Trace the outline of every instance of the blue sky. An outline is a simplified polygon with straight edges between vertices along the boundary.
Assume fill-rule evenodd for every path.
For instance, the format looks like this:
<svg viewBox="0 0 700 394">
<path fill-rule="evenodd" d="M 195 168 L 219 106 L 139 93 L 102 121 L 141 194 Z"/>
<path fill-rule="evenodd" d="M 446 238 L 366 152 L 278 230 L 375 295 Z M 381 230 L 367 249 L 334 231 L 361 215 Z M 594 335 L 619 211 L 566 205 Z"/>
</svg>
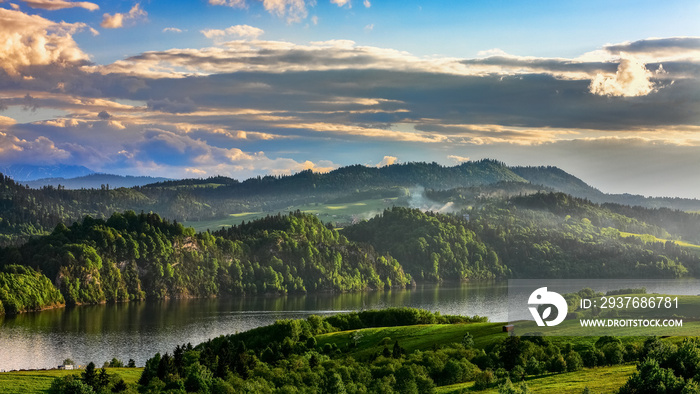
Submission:
<svg viewBox="0 0 700 394">
<path fill-rule="evenodd" d="M 221 174 L 241 179 L 260 174 L 285 174 L 307 169 L 324 171 L 350 164 L 380 165 L 411 161 L 435 161 L 448 165 L 489 157 L 514 165 L 556 165 L 606 192 L 700 197 L 700 1 L 590 1 L 586 2 L 514 1 L 241 0 L 76 2 L 67 0 L 0 1 L 0 112 L 0 164 L 79 164 L 100 172 L 175 177 L 203 177 Z"/>
</svg>

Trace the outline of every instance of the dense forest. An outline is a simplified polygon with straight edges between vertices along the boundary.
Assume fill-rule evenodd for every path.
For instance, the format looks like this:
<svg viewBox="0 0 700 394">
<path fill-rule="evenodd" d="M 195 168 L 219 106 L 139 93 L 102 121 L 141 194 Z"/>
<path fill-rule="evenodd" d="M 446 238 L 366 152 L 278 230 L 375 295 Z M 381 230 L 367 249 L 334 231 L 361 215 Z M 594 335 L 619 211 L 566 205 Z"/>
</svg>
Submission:
<svg viewBox="0 0 700 394">
<path fill-rule="evenodd" d="M 466 223 L 457 216 L 423 212 L 417 209 L 394 207 L 381 215 L 343 230 L 342 233 L 352 240 L 371 244 L 379 251 L 395 256 L 407 272 L 415 278 L 430 281 L 507 278 L 511 275 L 508 267 L 500 263 L 497 253 L 491 248 L 478 239 L 477 234 L 465 227 Z"/>
<path fill-rule="evenodd" d="M 319 291 L 344 291 L 404 287 L 411 283 L 411 278 L 393 257 L 376 253 L 371 246 L 356 244 L 324 225 L 315 216 L 299 213 L 272 216 L 257 222 L 245 224 L 216 235 L 206 232 L 198 234 L 178 223 L 164 220 L 155 214 L 138 214 L 128 211 L 123 214 L 115 213 L 107 221 L 88 217 L 68 227 L 60 223 L 50 235 L 34 238 L 20 247 L 10 247 L 0 250 L 0 265 L 5 275 L 20 275 L 43 278 L 36 283 L 26 280 L 26 289 L 2 286 L 2 303 L 25 292 L 33 293 L 39 301 L 19 303 L 7 312 L 39 309 L 60 303 L 75 304 L 113 302 L 149 298 L 208 297 L 217 295 Z M 56 296 L 52 282 L 61 293 Z"/>
<path fill-rule="evenodd" d="M 647 242 L 641 237 L 623 236 L 622 232 L 649 234 L 665 237 L 669 235 L 663 228 L 621 215 L 586 201 L 560 193 L 540 193 L 490 203 L 479 208 L 469 210 L 468 228 L 475 232 L 488 245 L 495 250 L 502 263 L 509 267 L 516 278 L 674 278 L 690 275 L 697 276 L 700 266 L 697 250 L 683 247 L 671 241 Z"/>
</svg>

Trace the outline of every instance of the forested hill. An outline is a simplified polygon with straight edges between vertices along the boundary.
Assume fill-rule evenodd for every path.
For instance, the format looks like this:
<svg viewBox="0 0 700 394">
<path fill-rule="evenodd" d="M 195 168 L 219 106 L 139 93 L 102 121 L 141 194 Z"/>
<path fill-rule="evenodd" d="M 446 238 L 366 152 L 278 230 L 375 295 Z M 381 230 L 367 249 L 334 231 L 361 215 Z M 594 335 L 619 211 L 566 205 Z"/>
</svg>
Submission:
<svg viewBox="0 0 700 394">
<path fill-rule="evenodd" d="M 128 210 L 154 212 L 171 220 L 186 221 L 200 221 L 226 217 L 233 213 L 254 211 L 275 213 L 288 210 L 291 206 L 341 200 L 354 196 L 370 195 L 378 198 L 396 197 L 405 193 L 401 188 L 423 185 L 435 188 L 484 185 L 502 181 L 525 182 L 503 164 L 495 161 L 485 160 L 446 168 L 435 163 L 418 163 L 400 164 L 379 168 L 373 168 L 359 165 L 341 168 L 324 175 L 307 171 L 288 176 L 270 176 L 254 178 L 242 182 L 224 177 L 215 177 L 202 180 L 168 181 L 130 189 L 101 187 L 93 190 L 70 190 L 49 186 L 39 189 L 28 189 L 0 173 L 0 244 L 22 244 L 29 236 L 49 233 L 59 222 L 68 225 L 88 215 L 106 220 L 112 213 Z"/>
<path fill-rule="evenodd" d="M 510 276 L 510 271 L 507 266 L 500 264 L 498 256 L 491 248 L 480 241 L 475 233 L 464 227 L 468 224 L 459 217 L 439 214 L 401 207 L 394 207 L 381 215 L 343 230 L 343 234 L 352 240 L 372 244 L 379 251 L 389 253 L 401 262 L 405 270 L 415 278 L 429 281 L 506 278 Z"/>
<path fill-rule="evenodd" d="M 29 181 L 25 181 L 21 183 L 35 189 L 41 188 L 47 186 L 52 186 L 56 188 L 77 189 L 114 189 L 124 187 L 128 188 L 157 182 L 161 182 L 169 180 L 169 178 L 144 176 L 124 176 L 109 174 L 96 173 L 83 176 L 71 178 L 45 178 Z"/>
<path fill-rule="evenodd" d="M 242 182 L 223 177 L 216 177 L 200 180 L 192 180 L 170 181 L 145 185 L 143 189 L 219 184 L 218 193 L 234 191 L 238 193 L 253 194 L 272 192 L 304 193 L 311 189 L 317 192 L 326 190 L 330 191 L 363 189 L 371 187 L 404 186 L 408 187 L 418 185 L 428 188 L 440 189 L 490 184 L 502 181 L 514 181 L 527 182 L 523 178 L 517 175 L 503 163 L 492 160 L 482 160 L 480 161 L 468 162 L 453 167 L 443 166 L 437 163 L 416 162 L 392 165 L 378 168 L 361 165 L 346 166 L 326 173 L 315 173 L 310 170 L 303 171 L 289 176 L 270 176 L 251 178 Z"/>
<path fill-rule="evenodd" d="M 87 218 L 69 227 L 60 223 L 50 235 L 34 238 L 22 246 L 0 249 L 0 274 L 0 298 L 0 304 L 10 311 L 35 310 L 59 303 L 76 304 L 110 302 L 149 298 L 209 297 L 217 295 L 319 291 L 345 291 L 396 287 L 406 287 L 412 280 L 392 256 L 377 254 L 371 246 L 350 242 L 335 230 L 327 228 L 314 216 L 298 213 L 264 219 L 261 231 L 250 231 L 258 224 L 251 224 L 214 235 L 207 232 L 198 234 L 180 224 L 164 220 L 155 214 L 139 214 L 129 211 L 123 214 L 115 213 L 107 220 Z M 13 288 L 1 287 L 8 275 L 25 275 L 24 285 Z"/>
</svg>

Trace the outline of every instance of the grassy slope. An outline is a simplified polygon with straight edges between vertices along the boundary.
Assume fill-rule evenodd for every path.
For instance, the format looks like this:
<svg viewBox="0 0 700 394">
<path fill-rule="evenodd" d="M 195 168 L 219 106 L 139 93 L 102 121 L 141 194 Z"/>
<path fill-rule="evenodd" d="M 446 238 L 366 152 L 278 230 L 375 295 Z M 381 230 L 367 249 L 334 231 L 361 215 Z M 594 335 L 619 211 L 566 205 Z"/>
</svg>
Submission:
<svg viewBox="0 0 700 394">
<path fill-rule="evenodd" d="M 444 345 L 461 341 L 465 333 L 470 332 L 475 338 L 475 347 L 485 348 L 502 339 L 507 335 L 502 330 L 503 323 L 474 323 L 472 324 L 437 324 L 374 328 L 338 332 L 320 335 L 316 337 L 320 348 L 327 343 L 335 344 L 339 347 L 345 349 L 356 331 L 360 336 L 357 347 L 348 353 L 356 357 L 367 357 L 377 351 L 381 352 L 384 348 L 383 339 L 390 338 L 389 349 L 397 339 L 400 345 L 408 351 L 431 349 L 434 345 Z"/>
<path fill-rule="evenodd" d="M 16 371 L 0 373 L 0 393 L 8 394 L 21 393 L 25 393 L 29 394 L 36 393 L 45 393 L 48 389 L 55 378 L 75 374 L 79 374 L 83 371 L 77 370 L 70 371 L 60 370 L 34 370 L 30 371 Z M 141 376 L 143 368 L 107 368 L 108 374 L 117 374 L 122 377 L 127 384 L 135 384 Z"/>
<path fill-rule="evenodd" d="M 317 215 L 319 219 L 325 223 L 332 222 L 348 223 L 352 221 L 354 217 L 360 220 L 370 218 L 380 213 L 385 209 L 391 207 L 397 198 L 386 198 L 374 199 L 338 204 L 322 204 L 324 203 L 290 206 L 281 213 L 299 210 L 303 212 Z M 225 218 L 203 221 L 193 221 L 183 222 L 183 225 L 195 228 L 196 231 L 205 231 L 208 229 L 213 231 L 239 224 L 243 221 L 250 221 L 276 214 L 278 212 L 245 212 L 232 214 Z"/>
<path fill-rule="evenodd" d="M 614 393 L 627 381 L 630 375 L 636 371 L 635 365 L 629 364 L 589 369 L 585 369 L 581 371 L 558 374 L 552 374 L 535 377 L 530 377 L 526 378 L 526 383 L 531 392 L 540 394 L 581 393 L 586 386 L 595 394 L 609 393 Z M 464 383 L 441 387 L 437 388 L 437 394 L 453 394 L 465 392 L 476 392 L 486 394 L 491 394 L 498 393 L 497 387 L 482 391 L 474 391 L 470 390 L 474 382 Z"/>
<path fill-rule="evenodd" d="M 669 240 L 656 237 L 652 235 L 648 234 L 639 234 L 624 232 L 620 232 L 620 237 L 634 237 L 642 239 L 645 242 L 665 242 L 669 241 Z M 684 241 L 674 240 L 670 240 L 675 243 L 679 246 L 688 249 L 693 252 L 700 253 L 700 245 L 692 244 Z"/>
</svg>

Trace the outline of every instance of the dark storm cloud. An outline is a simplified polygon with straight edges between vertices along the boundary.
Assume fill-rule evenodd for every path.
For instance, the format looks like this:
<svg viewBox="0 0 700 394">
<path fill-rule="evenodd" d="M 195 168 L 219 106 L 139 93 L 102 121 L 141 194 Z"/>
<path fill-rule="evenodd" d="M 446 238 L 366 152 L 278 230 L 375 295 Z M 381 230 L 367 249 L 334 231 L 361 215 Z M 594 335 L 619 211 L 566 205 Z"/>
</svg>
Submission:
<svg viewBox="0 0 700 394">
<path fill-rule="evenodd" d="M 613 54 L 627 53 L 640 54 L 654 54 L 658 55 L 683 53 L 689 51 L 700 51 L 700 37 L 673 37 L 669 38 L 653 38 L 626 43 L 605 46 L 604 49 Z"/>
<path fill-rule="evenodd" d="M 148 109 L 154 111 L 159 111 L 177 114 L 178 113 L 187 113 L 195 111 L 197 108 L 194 102 L 188 97 L 184 97 L 181 101 L 176 100 L 172 100 L 168 98 L 161 99 L 149 100 L 147 104 Z"/>
</svg>

